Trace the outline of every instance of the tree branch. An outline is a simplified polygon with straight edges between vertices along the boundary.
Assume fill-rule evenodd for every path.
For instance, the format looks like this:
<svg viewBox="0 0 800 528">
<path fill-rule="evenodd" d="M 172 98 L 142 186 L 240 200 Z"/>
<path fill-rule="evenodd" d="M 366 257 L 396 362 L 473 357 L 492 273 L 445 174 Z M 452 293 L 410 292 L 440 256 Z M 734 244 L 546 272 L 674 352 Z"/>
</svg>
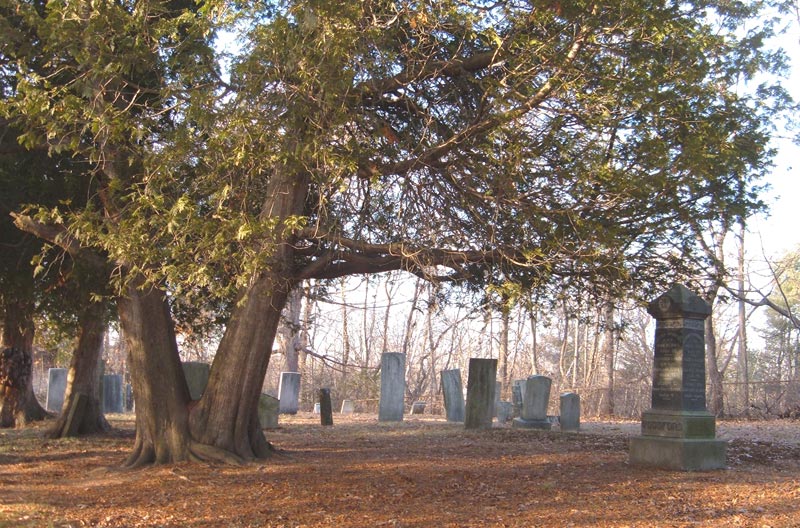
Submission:
<svg viewBox="0 0 800 528">
<path fill-rule="evenodd" d="M 45 224 L 34 219 L 29 216 L 11 212 L 10 215 L 14 220 L 15 226 L 22 231 L 38 237 L 60 247 L 74 258 L 95 267 L 99 269 L 105 268 L 108 264 L 108 260 L 99 254 L 81 246 L 77 239 L 70 235 L 64 226 L 53 224 Z"/>
</svg>

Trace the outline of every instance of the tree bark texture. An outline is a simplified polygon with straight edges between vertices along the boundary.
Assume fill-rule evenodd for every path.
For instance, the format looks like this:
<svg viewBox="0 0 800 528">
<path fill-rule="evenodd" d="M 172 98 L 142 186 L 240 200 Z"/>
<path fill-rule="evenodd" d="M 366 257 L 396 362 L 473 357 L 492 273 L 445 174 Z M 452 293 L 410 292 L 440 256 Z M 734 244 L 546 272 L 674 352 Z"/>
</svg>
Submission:
<svg viewBox="0 0 800 528">
<path fill-rule="evenodd" d="M 181 461 L 192 458 L 187 406 L 190 400 L 189 392 L 181 366 L 172 321 L 164 292 L 158 289 L 139 290 L 134 284 L 128 288 L 127 295 L 118 300 L 118 311 L 128 350 L 132 384 L 136 405 L 136 439 L 133 451 L 124 464 L 130 468 L 150 463 L 167 463 Z"/>
<path fill-rule="evenodd" d="M 72 357 L 67 378 L 67 384 L 61 414 L 49 434 L 54 438 L 85 435 L 110 431 L 110 426 L 104 416 L 102 409 L 99 378 L 100 374 L 100 359 L 102 354 L 105 331 L 104 315 L 106 307 L 103 303 L 90 302 L 83 311 L 80 317 L 80 331 L 77 344 Z M 86 405 L 77 406 L 77 400 L 80 395 L 84 396 Z M 74 406 L 81 411 L 79 415 L 73 415 L 69 412 Z"/>
<path fill-rule="evenodd" d="M 23 426 L 30 422 L 42 420 L 47 417 L 47 412 L 39 403 L 33 391 L 32 365 L 33 361 L 33 343 L 35 331 L 33 320 L 33 303 L 18 300 L 6 303 L 4 310 L 3 333 L 3 349 L 16 349 L 14 368 L 7 371 L 21 377 L 10 383 L 15 388 L 4 391 L 0 390 L 0 412 L 3 416 L 2 422 L 4 427 Z M 30 365 L 30 372 L 25 374 L 22 363 Z M 23 355 L 28 359 L 22 359 L 19 354 Z"/>
<path fill-rule="evenodd" d="M 295 250 L 290 241 L 292 233 L 284 232 L 284 221 L 292 216 L 303 214 L 309 186 L 308 175 L 288 172 L 274 175 L 270 182 L 266 200 L 262 207 L 262 216 L 276 218 L 277 226 L 265 251 L 270 251 L 270 259 L 262 272 L 242 294 L 229 321 L 212 365 L 207 388 L 197 406 L 192 409 L 190 424 L 193 438 L 202 444 L 231 453 L 241 461 L 267 457 L 272 449 L 263 434 L 258 417 L 258 403 L 274 340 L 289 293 L 297 283 L 293 278 Z"/>
<path fill-rule="evenodd" d="M 603 306 L 603 337 L 601 351 L 601 367 L 598 379 L 600 387 L 600 399 L 598 407 L 598 414 L 602 416 L 611 416 L 615 413 L 614 402 L 614 357 L 615 353 L 614 338 L 615 334 L 614 327 L 614 307 L 612 303 L 608 302 Z"/>
</svg>

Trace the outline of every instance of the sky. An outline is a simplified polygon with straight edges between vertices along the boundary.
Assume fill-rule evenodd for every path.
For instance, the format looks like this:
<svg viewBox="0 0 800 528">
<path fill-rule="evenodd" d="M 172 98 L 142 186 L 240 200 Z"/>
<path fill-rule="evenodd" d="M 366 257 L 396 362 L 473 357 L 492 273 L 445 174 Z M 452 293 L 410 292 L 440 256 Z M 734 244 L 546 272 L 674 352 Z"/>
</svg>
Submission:
<svg viewBox="0 0 800 528">
<path fill-rule="evenodd" d="M 749 223 L 750 240 L 745 243 L 750 247 L 751 259 L 762 255 L 761 246 L 764 250 L 763 253 L 771 257 L 777 257 L 797 247 L 800 243 L 800 146 L 794 144 L 790 137 L 784 137 L 775 142 L 778 151 L 775 167 L 766 180 L 772 188 L 763 196 L 770 207 L 770 213 L 751 219 Z M 798 21 L 789 21 L 787 32 L 775 40 L 775 44 L 781 46 L 787 53 L 791 62 L 790 76 L 781 83 L 797 103 L 800 103 L 800 29 Z M 780 124 L 777 135 L 790 136 Z"/>
</svg>

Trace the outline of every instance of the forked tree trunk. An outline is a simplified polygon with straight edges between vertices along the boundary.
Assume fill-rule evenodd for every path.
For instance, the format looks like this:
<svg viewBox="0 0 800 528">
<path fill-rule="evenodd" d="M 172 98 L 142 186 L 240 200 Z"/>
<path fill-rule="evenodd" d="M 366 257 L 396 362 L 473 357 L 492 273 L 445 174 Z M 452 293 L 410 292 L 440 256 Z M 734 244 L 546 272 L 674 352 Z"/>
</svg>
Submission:
<svg viewBox="0 0 800 528">
<path fill-rule="evenodd" d="M 65 395 L 61 413 L 50 434 L 53 438 L 84 435 L 109 431 L 110 427 L 102 411 L 99 377 L 100 371 L 100 360 L 105 332 L 105 303 L 89 302 L 80 317 L 80 327 L 78 341 L 72 357 L 68 373 Z"/>
</svg>

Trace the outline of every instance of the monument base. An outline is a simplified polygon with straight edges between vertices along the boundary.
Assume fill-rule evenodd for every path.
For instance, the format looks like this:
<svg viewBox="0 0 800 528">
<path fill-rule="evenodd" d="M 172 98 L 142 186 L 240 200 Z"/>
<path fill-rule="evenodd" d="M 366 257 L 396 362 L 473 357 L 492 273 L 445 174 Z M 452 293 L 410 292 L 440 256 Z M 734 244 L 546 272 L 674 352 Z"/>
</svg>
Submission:
<svg viewBox="0 0 800 528">
<path fill-rule="evenodd" d="M 657 467 L 667 469 L 687 471 L 697 471 L 721 469 L 726 469 L 726 442 L 722 440 L 710 439 L 692 439 L 646 436 L 630 438 L 630 464 L 635 465 Z"/>
<path fill-rule="evenodd" d="M 707 411 L 681 411 L 650 409 L 642 413 L 642 425 L 641 432 L 642 436 L 649 436 L 676 438 L 713 440 L 715 436 L 715 417 Z"/>
<path fill-rule="evenodd" d="M 512 421 L 512 428 L 534 429 L 543 430 L 551 430 L 552 426 L 552 422 L 546 419 L 542 420 L 529 420 L 518 417 Z"/>
</svg>

